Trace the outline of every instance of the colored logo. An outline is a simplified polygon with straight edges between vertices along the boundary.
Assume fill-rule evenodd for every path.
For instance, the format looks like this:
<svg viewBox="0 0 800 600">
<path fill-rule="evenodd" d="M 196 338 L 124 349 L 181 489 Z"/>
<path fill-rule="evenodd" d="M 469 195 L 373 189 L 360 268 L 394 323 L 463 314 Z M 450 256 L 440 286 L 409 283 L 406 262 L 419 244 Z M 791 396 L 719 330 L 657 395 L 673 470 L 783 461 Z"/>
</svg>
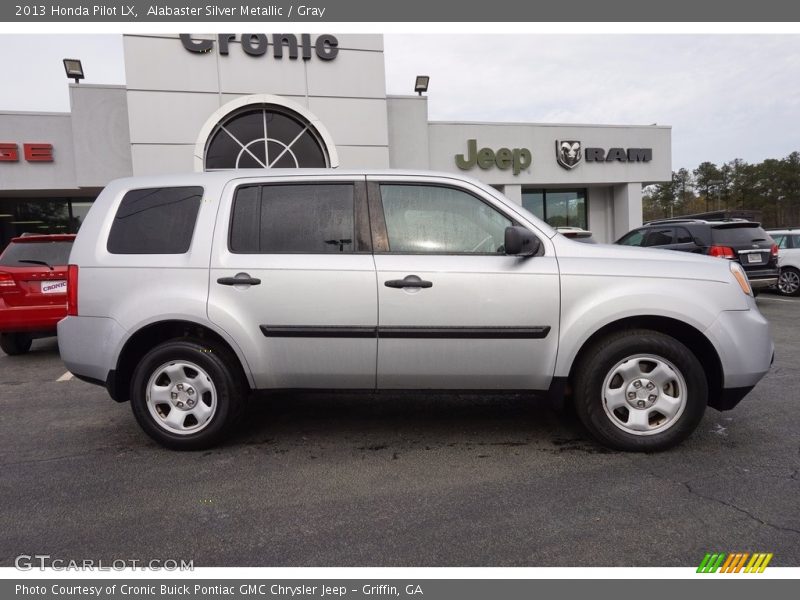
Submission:
<svg viewBox="0 0 800 600">
<path fill-rule="evenodd" d="M 737 573 L 741 572 L 746 573 L 763 573 L 773 557 L 773 553 L 706 553 L 696 572 L 699 573 Z"/>
</svg>

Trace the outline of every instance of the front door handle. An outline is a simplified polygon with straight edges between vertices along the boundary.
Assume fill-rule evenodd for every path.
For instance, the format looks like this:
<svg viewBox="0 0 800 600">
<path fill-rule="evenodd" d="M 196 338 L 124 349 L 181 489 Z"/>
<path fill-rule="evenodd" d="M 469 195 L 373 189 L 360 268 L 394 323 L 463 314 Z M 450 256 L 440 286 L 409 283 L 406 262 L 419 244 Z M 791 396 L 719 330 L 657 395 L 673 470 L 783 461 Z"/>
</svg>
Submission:
<svg viewBox="0 0 800 600">
<path fill-rule="evenodd" d="M 251 277 L 246 273 L 239 273 L 233 277 L 224 277 L 216 279 L 218 284 L 231 286 L 238 285 L 258 285 L 262 282 L 260 279 Z"/>
<path fill-rule="evenodd" d="M 402 279 L 389 280 L 385 281 L 385 286 L 392 288 L 431 288 L 434 284 L 429 281 L 423 280 L 419 277 L 415 275 L 409 275 Z"/>
</svg>

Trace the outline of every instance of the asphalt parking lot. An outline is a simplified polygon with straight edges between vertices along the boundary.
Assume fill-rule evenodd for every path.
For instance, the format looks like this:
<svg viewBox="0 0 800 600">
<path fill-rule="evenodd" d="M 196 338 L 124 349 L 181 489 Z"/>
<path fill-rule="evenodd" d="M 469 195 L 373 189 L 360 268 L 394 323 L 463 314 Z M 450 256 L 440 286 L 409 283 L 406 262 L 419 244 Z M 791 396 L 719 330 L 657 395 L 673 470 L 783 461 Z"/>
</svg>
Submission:
<svg viewBox="0 0 800 600">
<path fill-rule="evenodd" d="M 800 566 L 800 300 L 763 294 L 758 303 L 772 325 L 777 351 L 773 370 L 736 409 L 725 414 L 709 409 L 697 432 L 679 448 L 662 454 L 636 455 L 608 451 L 588 439 L 578 424 L 525 397 L 365 395 L 354 396 L 282 395 L 249 408 L 245 425 L 230 443 L 208 452 L 182 453 L 163 450 L 140 431 L 127 404 L 114 404 L 102 389 L 73 379 L 58 381 L 65 372 L 54 339 L 37 341 L 29 356 L 0 359 L 0 566 L 11 566 L 18 554 L 45 554 L 64 559 L 193 559 L 195 566 L 696 566 L 707 551 L 773 552 L 775 566 Z"/>
</svg>

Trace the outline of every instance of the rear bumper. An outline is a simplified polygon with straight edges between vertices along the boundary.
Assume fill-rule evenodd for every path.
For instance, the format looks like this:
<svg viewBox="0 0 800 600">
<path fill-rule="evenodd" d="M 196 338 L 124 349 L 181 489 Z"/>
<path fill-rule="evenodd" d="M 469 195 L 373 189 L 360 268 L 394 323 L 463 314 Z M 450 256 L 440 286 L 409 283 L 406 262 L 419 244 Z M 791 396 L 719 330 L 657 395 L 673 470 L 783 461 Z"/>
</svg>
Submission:
<svg viewBox="0 0 800 600">
<path fill-rule="evenodd" d="M 110 371 L 115 367 L 116 353 L 126 331 L 114 320 L 109 318 L 70 316 L 61 320 L 58 324 L 58 340 L 60 355 L 68 370 L 81 379 L 97 382 L 106 382 Z"/>
<path fill-rule="evenodd" d="M 764 289 L 776 285 L 778 280 L 779 272 L 778 268 L 745 269 L 748 279 L 753 289 Z"/>
<path fill-rule="evenodd" d="M 0 332 L 51 332 L 55 334 L 58 322 L 66 316 L 66 306 L 20 307 L 9 307 L 0 300 Z"/>
<path fill-rule="evenodd" d="M 753 279 L 749 279 L 750 284 L 753 289 L 765 289 L 777 285 L 778 277 L 768 277 L 770 278 Z"/>
</svg>

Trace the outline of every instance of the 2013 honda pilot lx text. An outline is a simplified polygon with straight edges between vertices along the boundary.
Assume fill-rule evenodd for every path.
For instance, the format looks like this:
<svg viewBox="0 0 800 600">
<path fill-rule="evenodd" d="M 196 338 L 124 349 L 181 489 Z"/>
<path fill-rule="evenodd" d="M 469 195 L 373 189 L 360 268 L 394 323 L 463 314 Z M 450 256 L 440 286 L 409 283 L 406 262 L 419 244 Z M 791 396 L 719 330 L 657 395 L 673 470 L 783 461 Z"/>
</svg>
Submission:
<svg viewBox="0 0 800 600">
<path fill-rule="evenodd" d="M 585 427 L 601 442 L 613 448 L 638 451 L 666 449 L 693 432 L 708 405 L 720 410 L 732 409 L 768 371 L 774 352 L 768 326 L 757 307 L 741 265 L 694 254 L 572 242 L 489 186 L 445 173 L 255 170 L 135 178 L 113 181 L 94 203 L 73 245 L 68 272 L 68 316 L 58 324 L 60 352 L 69 370 L 79 378 L 105 385 L 114 400 L 130 402 L 141 428 L 163 445 L 180 449 L 208 448 L 230 432 L 251 389 L 510 390 L 569 397 Z"/>
</svg>

